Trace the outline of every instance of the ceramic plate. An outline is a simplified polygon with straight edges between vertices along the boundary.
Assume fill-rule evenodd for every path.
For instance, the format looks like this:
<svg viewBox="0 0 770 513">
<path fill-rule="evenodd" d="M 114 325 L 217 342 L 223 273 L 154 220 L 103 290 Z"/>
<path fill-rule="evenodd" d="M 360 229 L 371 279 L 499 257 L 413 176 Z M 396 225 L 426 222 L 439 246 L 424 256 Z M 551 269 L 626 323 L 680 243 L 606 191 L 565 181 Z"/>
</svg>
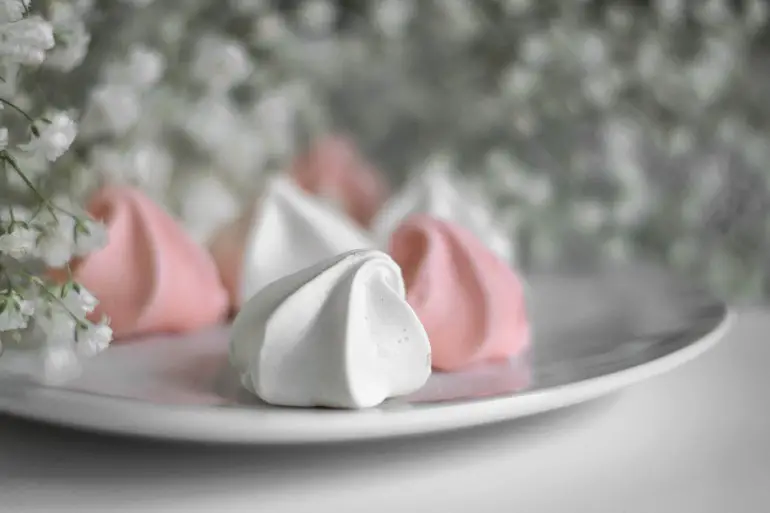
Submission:
<svg viewBox="0 0 770 513">
<path fill-rule="evenodd" d="M 27 356 L 9 351 L 0 360 L 0 410 L 14 415 L 78 428 L 130 435 L 191 441 L 235 443 L 310 443 L 382 438 L 458 429 L 526 416 L 592 399 L 675 368 L 702 353 L 724 335 L 731 317 L 726 307 L 697 288 L 683 284 L 662 272 L 638 266 L 596 274 L 530 276 L 528 302 L 534 329 L 533 351 L 519 358 L 480 366 L 460 373 L 434 374 L 423 389 L 408 397 L 390 401 L 375 409 L 356 411 L 270 407 L 241 390 L 227 362 L 228 327 L 222 327 L 183 337 L 153 337 L 114 346 L 88 364 L 79 378 L 58 387 L 37 386 L 29 377 Z"/>
</svg>

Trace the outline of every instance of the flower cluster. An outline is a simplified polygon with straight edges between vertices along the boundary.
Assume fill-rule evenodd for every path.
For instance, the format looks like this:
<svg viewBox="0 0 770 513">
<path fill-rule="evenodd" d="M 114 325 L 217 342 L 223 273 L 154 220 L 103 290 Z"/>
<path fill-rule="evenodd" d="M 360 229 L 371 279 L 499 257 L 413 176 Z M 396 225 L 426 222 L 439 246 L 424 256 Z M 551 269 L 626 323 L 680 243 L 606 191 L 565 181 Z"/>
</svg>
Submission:
<svg viewBox="0 0 770 513">
<path fill-rule="evenodd" d="M 476 181 L 509 228 L 525 268 L 602 265 L 606 261 L 654 258 L 706 282 L 717 292 L 736 298 L 770 298 L 770 234 L 767 227 L 770 204 L 768 107 L 762 35 L 769 11 L 765 0 L 655 0 L 634 4 L 628 2 L 539 0 L 294 0 L 247 0 L 164 2 L 145 0 L 47 0 L 44 11 L 49 22 L 30 14 L 22 2 L 4 2 L 3 19 L 24 18 L 25 24 L 0 30 L 0 43 L 14 36 L 25 44 L 0 44 L 1 68 L 0 98 L 14 98 L 18 63 L 67 71 L 66 87 L 52 80 L 37 83 L 83 113 L 76 119 L 79 131 L 73 150 L 65 154 L 68 192 L 82 195 L 105 180 L 136 184 L 176 213 L 200 242 L 249 202 L 267 173 L 286 167 L 308 139 L 323 131 L 353 134 L 364 153 L 397 182 L 426 168 L 437 154 Z M 30 176 L 42 176 L 57 148 L 38 145 L 42 159 L 14 156 Z M 52 126 L 67 140 L 66 124 L 47 113 Z M 56 46 L 44 36 L 54 30 Z M 11 172 L 10 186 L 20 185 Z"/>
<path fill-rule="evenodd" d="M 83 61 L 89 39 L 82 16 L 90 8 L 90 2 L 53 2 L 38 11 L 26 0 L 1 0 L 0 5 L 0 106 L 0 206 L 0 345 L 14 344 L 39 350 L 43 372 L 40 377 L 47 380 L 61 379 L 79 368 L 81 359 L 95 355 L 109 345 L 112 335 L 107 319 L 92 322 L 90 318 L 98 302 L 85 288 L 68 278 L 69 262 L 101 247 L 107 242 L 104 227 L 78 208 L 67 195 L 54 194 L 49 184 L 59 170 L 57 166 L 74 143 L 77 133 L 77 124 L 72 113 L 48 107 L 33 85 L 45 67 L 68 72 Z M 29 112 L 40 112 L 34 118 Z"/>
</svg>

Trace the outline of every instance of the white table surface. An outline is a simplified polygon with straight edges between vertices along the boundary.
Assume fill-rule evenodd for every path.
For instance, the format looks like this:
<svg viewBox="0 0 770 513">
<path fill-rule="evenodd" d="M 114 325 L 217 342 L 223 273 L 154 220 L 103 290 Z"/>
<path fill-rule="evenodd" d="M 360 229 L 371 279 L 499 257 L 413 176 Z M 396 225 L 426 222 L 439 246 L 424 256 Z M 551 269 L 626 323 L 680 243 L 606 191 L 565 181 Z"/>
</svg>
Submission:
<svg viewBox="0 0 770 513">
<path fill-rule="evenodd" d="M 735 513 L 770 512 L 770 312 L 743 311 L 728 338 L 705 356 L 673 372 L 599 402 L 531 419 L 440 436 L 376 443 L 306 448 L 240 448 L 206 447 L 112 438 L 49 427 L 0 416 L 0 511 L 9 513 L 30 511 L 169 512 L 181 511 L 322 512 L 500 512 Z"/>
</svg>

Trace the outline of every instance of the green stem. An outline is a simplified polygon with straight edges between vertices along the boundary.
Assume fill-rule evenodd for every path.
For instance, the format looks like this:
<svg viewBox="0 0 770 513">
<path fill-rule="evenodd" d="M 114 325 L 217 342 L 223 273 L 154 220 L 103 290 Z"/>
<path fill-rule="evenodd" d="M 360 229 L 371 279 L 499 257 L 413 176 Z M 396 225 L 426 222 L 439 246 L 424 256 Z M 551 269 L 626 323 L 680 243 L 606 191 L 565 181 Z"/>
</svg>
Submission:
<svg viewBox="0 0 770 513">
<path fill-rule="evenodd" d="M 14 104 L 13 102 L 0 98 L 0 103 L 4 104 L 12 108 L 18 112 L 22 115 L 34 126 L 35 120 L 25 111 L 21 108 Z"/>
<path fill-rule="evenodd" d="M 6 149 L 0 152 L 0 158 L 10 164 L 16 173 L 44 206 L 48 208 L 49 212 L 53 215 L 54 219 L 57 220 L 55 210 L 57 210 L 64 214 L 69 216 L 76 220 L 78 219 L 78 216 L 67 210 L 55 204 L 42 194 L 26 175 L 20 168 L 15 160 Z"/>
<path fill-rule="evenodd" d="M 29 281 L 35 285 L 54 301 L 75 321 L 78 327 L 84 327 L 84 322 L 70 310 L 60 297 L 48 289 L 42 279 L 22 269 L 20 273 L 28 279 Z"/>
</svg>

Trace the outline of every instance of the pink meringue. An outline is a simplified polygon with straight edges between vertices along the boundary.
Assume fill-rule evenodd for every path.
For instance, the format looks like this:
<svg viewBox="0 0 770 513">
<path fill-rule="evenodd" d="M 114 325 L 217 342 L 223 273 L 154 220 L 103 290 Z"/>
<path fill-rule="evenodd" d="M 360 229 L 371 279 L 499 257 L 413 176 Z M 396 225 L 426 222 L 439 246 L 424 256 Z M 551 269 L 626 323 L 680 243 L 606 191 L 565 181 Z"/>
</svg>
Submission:
<svg viewBox="0 0 770 513">
<path fill-rule="evenodd" d="M 323 197 L 336 203 L 349 215 L 363 226 L 368 227 L 389 196 L 389 186 L 379 172 L 365 161 L 348 139 L 340 136 L 328 136 L 319 140 L 303 155 L 295 161 L 291 173 L 300 187 L 313 194 Z"/>
<path fill-rule="evenodd" d="M 454 224 L 424 215 L 417 215 L 410 218 L 393 233 L 390 242 L 390 255 L 401 266 L 407 290 L 407 300 L 417 314 L 427 331 L 432 350 L 434 368 L 446 371 L 460 370 L 482 361 L 501 359 L 518 354 L 529 345 L 529 325 L 526 312 L 522 283 L 512 269 L 495 255 L 470 232 Z"/>
<path fill-rule="evenodd" d="M 73 278 L 89 290 L 100 302 L 94 313 L 94 317 L 108 316 L 116 338 L 158 332 L 186 332 L 200 329 L 223 320 L 228 304 L 226 292 L 220 283 L 215 265 L 204 249 L 197 246 L 164 210 L 138 190 L 128 187 L 107 187 L 99 191 L 90 202 L 87 209 L 93 217 L 105 223 L 109 238 L 106 247 L 72 263 Z"/>
</svg>

